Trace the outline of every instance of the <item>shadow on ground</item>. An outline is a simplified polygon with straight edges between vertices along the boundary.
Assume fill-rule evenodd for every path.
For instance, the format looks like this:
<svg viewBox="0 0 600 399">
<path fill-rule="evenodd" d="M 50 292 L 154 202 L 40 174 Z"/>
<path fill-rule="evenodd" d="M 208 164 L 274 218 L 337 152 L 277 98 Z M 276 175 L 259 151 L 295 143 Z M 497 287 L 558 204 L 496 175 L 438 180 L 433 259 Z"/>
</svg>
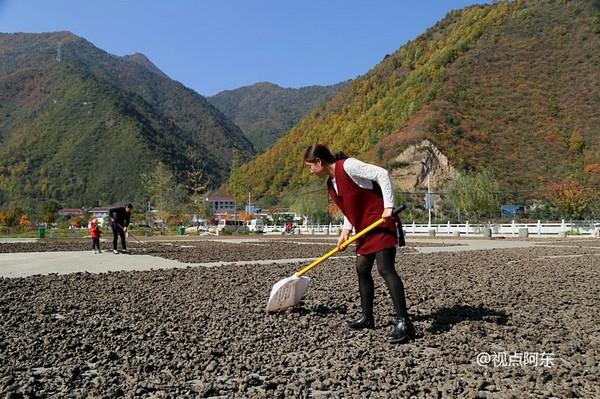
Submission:
<svg viewBox="0 0 600 399">
<path fill-rule="evenodd" d="M 295 313 L 302 315 L 311 314 L 315 314 L 323 316 L 333 314 L 347 314 L 347 306 L 344 304 L 339 305 L 330 307 L 322 304 L 306 307 L 304 303 L 299 303 L 301 304 L 295 307 L 290 312 Z"/>
<path fill-rule="evenodd" d="M 482 321 L 501 325 L 505 325 L 509 319 L 510 315 L 502 311 L 487 308 L 482 305 L 475 306 L 467 305 L 455 305 L 451 307 L 446 307 L 438 309 L 428 315 L 418 315 L 414 317 L 414 321 L 432 320 L 431 326 L 427 328 L 427 331 L 434 334 L 438 334 L 449 331 L 455 325 L 465 321 Z"/>
</svg>

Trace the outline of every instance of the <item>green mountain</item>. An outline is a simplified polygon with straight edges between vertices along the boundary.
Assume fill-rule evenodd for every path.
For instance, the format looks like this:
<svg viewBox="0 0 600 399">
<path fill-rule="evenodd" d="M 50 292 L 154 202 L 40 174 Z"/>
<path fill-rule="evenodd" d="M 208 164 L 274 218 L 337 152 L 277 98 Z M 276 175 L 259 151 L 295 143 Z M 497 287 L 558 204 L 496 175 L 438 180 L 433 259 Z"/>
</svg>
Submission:
<svg viewBox="0 0 600 399">
<path fill-rule="evenodd" d="M 136 63 L 144 67 L 148 70 L 167 78 L 169 77 L 157 67 L 144 55 L 140 53 L 135 53 L 130 55 L 126 55 L 120 58 L 128 61 Z"/>
<path fill-rule="evenodd" d="M 330 86 L 310 86 L 297 89 L 285 88 L 266 82 L 261 82 L 250 86 L 224 91 L 206 99 L 237 124 L 252 143 L 257 151 L 263 151 L 268 148 L 292 128 L 313 109 L 323 104 L 336 94 L 346 88 L 349 83 L 345 82 Z"/>
<path fill-rule="evenodd" d="M 141 201 L 146 194 L 140 176 L 151 171 L 155 161 L 161 161 L 174 173 L 178 183 L 186 183 L 190 170 L 201 173 L 205 184 L 219 185 L 228 177 L 232 158 L 247 160 L 254 154 L 254 149 L 237 126 L 198 94 L 168 77 L 141 54 L 119 57 L 104 52 L 87 41 L 68 32 L 37 34 L 0 34 L 0 178 L 0 205 L 32 206 L 53 198 L 66 206 L 92 205 L 97 202 Z"/>
<path fill-rule="evenodd" d="M 452 12 L 420 36 L 389 55 L 364 75 L 352 81 L 347 89 L 313 112 L 270 149 L 233 173 L 228 185 L 239 198 L 251 191 L 253 198 L 275 198 L 296 193 L 303 187 L 316 182 L 303 167 L 302 156 L 308 145 L 317 142 L 390 168 L 393 172 L 408 165 L 395 161 L 403 151 L 426 140 L 447 157 L 451 166 L 459 170 L 491 169 L 498 177 L 503 188 L 513 190 L 532 190 L 547 187 L 548 183 L 571 177 L 588 182 L 600 164 L 600 4 L 597 0 L 554 1 L 550 0 L 520 0 L 470 7 Z"/>
</svg>

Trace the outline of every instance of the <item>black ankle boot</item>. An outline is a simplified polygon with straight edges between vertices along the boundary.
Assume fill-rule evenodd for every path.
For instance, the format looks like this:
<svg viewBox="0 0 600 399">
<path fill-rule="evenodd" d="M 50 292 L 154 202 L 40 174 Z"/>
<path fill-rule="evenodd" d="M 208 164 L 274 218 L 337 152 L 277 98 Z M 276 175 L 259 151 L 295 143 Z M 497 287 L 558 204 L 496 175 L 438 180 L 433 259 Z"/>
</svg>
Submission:
<svg viewBox="0 0 600 399">
<path fill-rule="evenodd" d="M 347 320 L 346 322 L 346 326 L 351 329 L 374 329 L 375 325 L 373 316 L 369 316 L 363 315 L 361 318 L 353 320 Z"/>
<path fill-rule="evenodd" d="M 399 318 L 394 325 L 394 329 L 388 339 L 388 342 L 392 344 L 405 342 L 413 338 L 415 334 L 414 327 L 408 318 Z"/>
</svg>

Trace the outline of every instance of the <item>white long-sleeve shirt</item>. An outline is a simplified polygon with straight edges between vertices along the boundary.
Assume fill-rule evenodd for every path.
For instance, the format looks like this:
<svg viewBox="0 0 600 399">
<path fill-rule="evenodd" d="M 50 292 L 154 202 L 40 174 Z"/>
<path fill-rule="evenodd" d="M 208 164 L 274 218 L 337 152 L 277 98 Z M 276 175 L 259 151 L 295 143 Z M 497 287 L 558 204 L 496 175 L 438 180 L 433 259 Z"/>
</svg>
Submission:
<svg viewBox="0 0 600 399">
<path fill-rule="evenodd" d="M 348 158 L 343 164 L 344 170 L 348 175 L 359 187 L 367 189 L 373 189 L 373 181 L 377 182 L 381 189 L 383 197 L 383 202 L 384 208 L 393 208 L 394 204 L 394 194 L 391 179 L 387 170 L 375 165 L 366 163 L 354 158 Z M 343 229 L 352 230 L 353 226 L 344 215 L 344 222 Z M 337 185 L 335 179 L 331 179 L 334 190 L 338 193 Z"/>
</svg>

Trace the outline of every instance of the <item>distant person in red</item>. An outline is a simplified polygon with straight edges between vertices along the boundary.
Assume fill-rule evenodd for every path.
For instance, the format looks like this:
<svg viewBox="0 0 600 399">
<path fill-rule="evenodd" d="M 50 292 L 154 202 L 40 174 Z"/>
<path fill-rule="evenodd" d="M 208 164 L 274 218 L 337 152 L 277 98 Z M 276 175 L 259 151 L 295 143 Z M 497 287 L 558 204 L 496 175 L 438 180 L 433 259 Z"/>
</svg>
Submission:
<svg viewBox="0 0 600 399">
<path fill-rule="evenodd" d="M 130 218 L 133 207 L 132 203 L 127 205 L 128 206 L 122 207 L 113 208 L 109 210 L 110 223 L 113 234 L 113 254 L 119 254 L 119 251 L 117 249 L 118 237 L 121 237 L 122 252 L 127 254 L 127 247 L 125 234 L 130 223 Z"/>
<path fill-rule="evenodd" d="M 403 283 L 395 268 L 396 247 L 405 245 L 399 218 L 391 216 L 395 200 L 390 177 L 388 171 L 375 165 L 365 163 L 353 158 L 349 158 L 342 153 L 332 155 L 328 148 L 320 144 L 313 144 L 305 151 L 304 162 L 312 174 L 327 179 L 327 190 L 334 203 L 338 206 L 344 215 L 344 225 L 337 244 L 341 251 L 346 248 L 341 245 L 348 239 L 353 228 L 358 232 L 381 218 L 386 219 L 383 224 L 356 241 L 356 266 L 361 300 L 362 316 L 355 320 L 349 320 L 345 323 L 349 329 L 371 329 L 376 326 L 373 313 L 374 291 L 374 282 L 372 276 L 372 267 L 376 260 L 378 270 L 385 282 L 390 294 L 397 316 L 392 333 L 388 339 L 388 343 L 402 343 L 414 338 L 414 328 L 408 317 Z"/>
<path fill-rule="evenodd" d="M 287 233 L 292 233 L 294 229 L 293 223 L 292 222 L 288 222 L 286 226 L 285 231 Z"/>
<path fill-rule="evenodd" d="M 100 239 L 102 232 L 98 224 L 97 218 L 93 218 L 90 223 L 90 235 L 92 240 L 93 250 L 94 253 L 101 253 L 100 243 Z"/>
</svg>

